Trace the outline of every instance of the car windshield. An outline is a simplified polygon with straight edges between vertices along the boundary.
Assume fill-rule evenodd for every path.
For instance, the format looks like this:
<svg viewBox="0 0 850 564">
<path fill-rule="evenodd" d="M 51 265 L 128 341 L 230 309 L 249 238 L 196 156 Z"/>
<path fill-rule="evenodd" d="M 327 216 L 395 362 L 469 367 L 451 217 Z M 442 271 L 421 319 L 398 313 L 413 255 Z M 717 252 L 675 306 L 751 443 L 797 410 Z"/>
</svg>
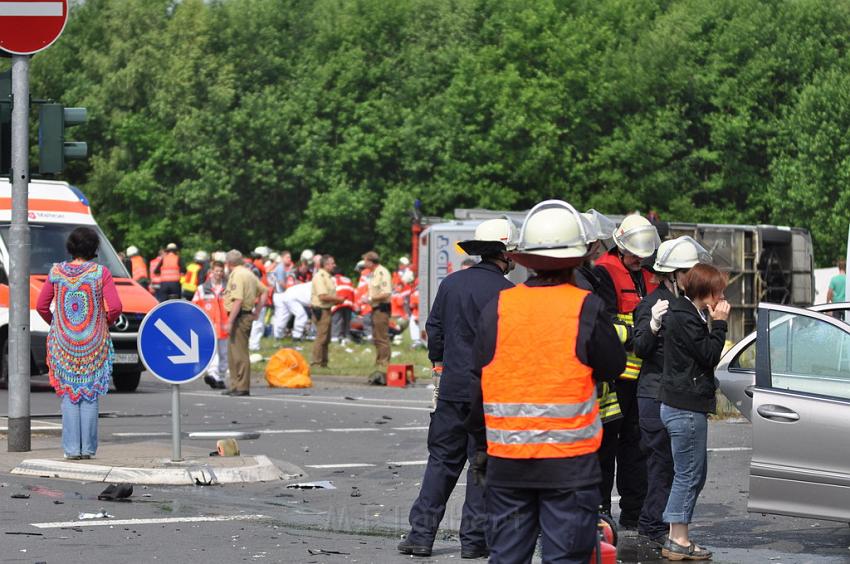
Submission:
<svg viewBox="0 0 850 564">
<path fill-rule="evenodd" d="M 54 263 L 62 262 L 71 258 L 66 251 L 65 243 L 71 232 L 81 225 L 65 224 L 48 224 L 29 223 L 31 240 L 30 271 L 32 275 L 46 275 Z M 95 261 L 109 269 L 113 277 L 120 278 L 130 277 L 111 245 L 97 226 L 88 225 L 97 232 L 100 239 L 100 243 Z M 9 248 L 9 238 L 10 224 L 1 224 L 0 233 L 7 249 Z"/>
</svg>

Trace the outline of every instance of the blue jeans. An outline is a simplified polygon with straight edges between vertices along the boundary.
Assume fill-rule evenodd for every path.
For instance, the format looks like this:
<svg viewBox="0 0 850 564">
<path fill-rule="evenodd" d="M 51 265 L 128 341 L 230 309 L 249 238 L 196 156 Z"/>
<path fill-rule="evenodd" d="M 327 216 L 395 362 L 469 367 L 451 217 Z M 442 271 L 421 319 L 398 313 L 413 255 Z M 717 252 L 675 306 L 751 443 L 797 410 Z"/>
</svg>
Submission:
<svg viewBox="0 0 850 564">
<path fill-rule="evenodd" d="M 98 399 L 90 400 L 83 398 L 76 404 L 72 403 L 67 394 L 63 395 L 61 402 L 62 424 L 62 443 L 65 456 L 74 456 L 87 455 L 92 456 L 96 453 L 98 439 L 97 435 L 98 417 Z"/>
<path fill-rule="evenodd" d="M 675 408 L 661 403 L 660 415 L 670 437 L 674 471 L 674 478 L 663 516 L 664 523 L 687 524 L 691 522 L 696 501 L 705 483 L 707 474 L 707 414 Z"/>
</svg>

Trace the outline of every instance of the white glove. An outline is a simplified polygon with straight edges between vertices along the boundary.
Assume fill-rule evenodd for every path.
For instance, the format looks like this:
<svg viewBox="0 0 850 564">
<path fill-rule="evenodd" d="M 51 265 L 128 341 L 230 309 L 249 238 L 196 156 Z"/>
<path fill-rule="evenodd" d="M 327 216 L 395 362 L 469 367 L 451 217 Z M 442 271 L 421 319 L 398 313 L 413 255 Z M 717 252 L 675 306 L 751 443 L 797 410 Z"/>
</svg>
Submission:
<svg viewBox="0 0 850 564">
<path fill-rule="evenodd" d="M 650 328 L 653 334 L 657 334 L 661 327 L 662 318 L 668 310 L 669 304 L 669 300 L 659 300 L 651 307 L 651 315 Z"/>
</svg>

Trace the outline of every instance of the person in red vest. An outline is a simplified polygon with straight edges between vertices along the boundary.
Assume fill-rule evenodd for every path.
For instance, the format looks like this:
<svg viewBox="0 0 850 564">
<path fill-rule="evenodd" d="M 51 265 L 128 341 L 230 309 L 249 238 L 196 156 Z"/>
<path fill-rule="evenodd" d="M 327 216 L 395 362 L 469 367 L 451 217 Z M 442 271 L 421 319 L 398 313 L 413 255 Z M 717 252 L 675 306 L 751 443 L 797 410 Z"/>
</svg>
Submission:
<svg viewBox="0 0 850 564">
<path fill-rule="evenodd" d="M 214 389 L 225 389 L 228 370 L 228 333 L 226 327 L 228 316 L 224 308 L 223 296 L 226 286 L 224 274 L 225 266 L 222 262 L 213 261 L 208 279 L 197 289 L 192 301 L 203 309 L 212 322 L 216 334 L 217 344 L 216 353 L 204 377 L 204 382 Z"/>
<path fill-rule="evenodd" d="M 151 269 L 153 273 L 159 274 L 160 284 L 158 295 L 158 300 L 162 302 L 171 299 L 180 299 L 182 291 L 181 284 L 181 279 L 185 272 L 185 268 L 179 255 L 179 249 L 176 243 L 169 243 L 166 247 L 162 260 L 158 263 L 156 267 Z"/>
<path fill-rule="evenodd" d="M 132 279 L 141 285 L 142 287 L 147 289 L 150 284 L 150 279 L 148 273 L 148 268 L 144 258 L 140 255 L 138 247 L 133 246 L 129 246 L 126 251 L 126 254 L 130 262 Z"/>
<path fill-rule="evenodd" d="M 355 291 L 351 279 L 343 275 L 337 270 L 334 276 L 336 284 L 336 295 L 343 300 L 341 303 L 332 306 L 332 341 L 345 345 L 351 340 L 350 329 L 352 317 L 355 305 Z"/>
<path fill-rule="evenodd" d="M 536 273 L 525 283 L 502 291 L 482 309 L 475 333 L 476 360 L 472 374 L 470 412 L 465 424 L 479 445 L 471 466 L 474 481 L 486 484 L 485 502 L 491 526 L 488 536 L 491 563 L 531 562 L 541 530 L 543 562 L 588 563 L 597 539 L 600 471 L 597 453 L 603 434 L 596 393 L 597 382 L 614 380 L 624 369 L 625 353 L 600 297 L 574 286 L 574 271 L 590 250 L 591 241 L 578 212 L 566 202 L 551 199 L 532 208 L 523 224 L 518 251 L 507 256 Z"/>
<path fill-rule="evenodd" d="M 634 353 L 632 335 L 634 328 L 633 313 L 640 301 L 658 287 L 650 270 L 642 267 L 642 261 L 652 256 L 661 242 L 656 229 L 645 217 L 629 214 L 613 232 L 614 248 L 597 259 L 593 272 L 598 280 L 596 293 L 603 300 L 610 315 L 617 323 L 618 334 L 628 353 L 625 369 L 613 386 L 622 416 L 605 422 L 603 443 L 599 453 L 603 476 L 601 487 L 602 500 L 601 511 L 611 515 L 611 494 L 616 475 L 617 490 L 621 497 L 619 523 L 622 528 L 636 530 L 646 494 L 646 456 L 641 446 L 637 392 L 637 380 L 642 362 Z"/>
<path fill-rule="evenodd" d="M 158 251 L 157 256 L 152 259 L 149 264 L 150 284 L 148 288 L 149 292 L 158 299 L 160 295 L 161 277 L 159 273 L 159 266 L 164 258 L 165 251 L 162 247 Z"/>
</svg>

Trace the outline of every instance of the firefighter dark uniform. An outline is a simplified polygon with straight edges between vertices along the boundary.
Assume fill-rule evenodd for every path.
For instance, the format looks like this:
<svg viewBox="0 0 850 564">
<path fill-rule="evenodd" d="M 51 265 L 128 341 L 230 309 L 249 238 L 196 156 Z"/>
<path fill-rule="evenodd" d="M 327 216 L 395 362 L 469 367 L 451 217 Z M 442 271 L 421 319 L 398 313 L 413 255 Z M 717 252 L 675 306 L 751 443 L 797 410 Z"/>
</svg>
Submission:
<svg viewBox="0 0 850 564">
<path fill-rule="evenodd" d="M 501 267 L 493 262 L 484 261 L 468 269 L 455 272 L 442 281 L 426 324 L 428 339 L 429 359 L 435 363 L 442 363 L 443 370 L 439 385 L 439 397 L 429 425 L 428 440 L 429 457 L 419 494 L 410 511 L 409 518 L 411 529 L 404 544 L 399 546 L 401 552 L 423 555 L 429 554 L 440 523 L 444 515 L 447 502 L 466 463 L 475 453 L 476 445 L 464 426 L 464 421 L 469 414 L 470 382 L 474 368 L 474 335 L 481 309 L 501 291 L 514 285 L 505 278 Z M 482 487 L 475 484 L 468 472 L 467 483 L 459 533 L 463 555 L 486 554 L 486 517 Z M 421 547 L 420 552 L 404 549 L 405 542 L 408 547 Z"/>
<path fill-rule="evenodd" d="M 504 291 L 482 311 L 476 338 L 476 372 L 473 377 L 471 412 L 466 424 L 478 442 L 487 444 L 486 503 L 492 525 L 490 541 L 491 563 L 530 563 L 540 530 L 543 535 L 543 562 L 588 563 L 594 545 L 598 515 L 600 470 L 597 452 L 602 440 L 602 426 L 598 410 L 595 379 L 612 380 L 624 369 L 625 354 L 600 298 L 569 284 L 544 282 L 534 278 L 522 285 Z"/>
<path fill-rule="evenodd" d="M 629 271 L 621 261 L 617 249 L 613 249 L 596 261 L 594 271 L 600 283 L 597 293 L 606 303 L 606 309 L 616 321 L 618 334 L 627 351 L 626 367 L 615 383 L 615 387 L 620 417 L 614 417 L 605 422 L 603 442 L 599 452 L 602 475 L 601 494 L 603 511 L 611 513 L 611 495 L 616 471 L 617 489 L 620 495 L 620 525 L 631 528 L 636 527 L 646 493 L 646 455 L 642 452 L 637 399 L 637 381 L 642 361 L 633 353 L 633 313 L 641 299 L 656 288 L 650 272 L 644 269 L 638 272 Z M 609 394 L 599 399 L 606 409 L 610 409 L 613 395 Z"/>
</svg>

